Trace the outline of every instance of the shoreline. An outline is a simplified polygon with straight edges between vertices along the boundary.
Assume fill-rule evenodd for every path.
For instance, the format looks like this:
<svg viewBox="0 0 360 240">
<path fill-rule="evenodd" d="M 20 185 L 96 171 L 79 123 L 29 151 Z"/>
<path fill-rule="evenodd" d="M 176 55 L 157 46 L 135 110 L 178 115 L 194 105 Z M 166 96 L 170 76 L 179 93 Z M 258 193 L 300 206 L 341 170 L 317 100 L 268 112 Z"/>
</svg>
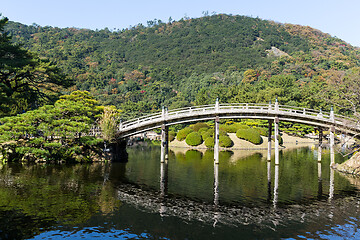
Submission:
<svg viewBox="0 0 360 240">
<path fill-rule="evenodd" d="M 268 148 L 267 137 L 261 136 L 263 140 L 261 144 L 257 145 L 244 140 L 237 138 L 235 133 L 228 133 L 229 137 L 230 137 L 234 144 L 232 147 L 226 148 L 221 147 L 218 149 L 223 150 L 267 150 Z M 299 137 L 291 136 L 285 133 L 284 132 L 282 136 L 283 140 L 283 145 L 278 147 L 281 149 L 287 149 L 296 148 L 303 145 L 305 146 L 315 144 L 317 143 L 317 140 L 309 138 L 303 138 Z M 208 149 L 203 142 L 198 146 L 191 146 L 187 145 L 185 141 L 179 141 L 175 139 L 169 143 L 169 148 L 196 149 L 201 150 Z M 274 149 L 274 143 L 272 140 L 272 149 Z"/>
</svg>

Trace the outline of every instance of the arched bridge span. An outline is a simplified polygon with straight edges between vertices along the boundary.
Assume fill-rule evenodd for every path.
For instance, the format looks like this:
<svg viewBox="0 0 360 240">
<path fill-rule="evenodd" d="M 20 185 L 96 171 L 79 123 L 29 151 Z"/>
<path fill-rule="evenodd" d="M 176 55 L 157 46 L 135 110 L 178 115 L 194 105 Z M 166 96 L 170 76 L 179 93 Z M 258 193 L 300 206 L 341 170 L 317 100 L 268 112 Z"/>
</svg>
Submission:
<svg viewBox="0 0 360 240">
<path fill-rule="evenodd" d="M 208 120 L 221 119 L 260 119 L 291 122 L 299 123 L 322 128 L 333 128 L 338 131 L 345 132 L 354 135 L 360 133 L 360 124 L 356 119 L 336 114 L 332 111 L 328 112 L 324 112 L 311 109 L 302 108 L 291 106 L 280 105 L 276 102 L 275 104 L 258 104 L 244 103 L 220 104 L 217 102 L 213 105 L 197 106 L 166 111 L 165 109 L 161 112 L 145 116 L 120 123 L 118 131 L 118 138 L 123 138 L 154 129 L 181 123 L 185 123 Z"/>
</svg>

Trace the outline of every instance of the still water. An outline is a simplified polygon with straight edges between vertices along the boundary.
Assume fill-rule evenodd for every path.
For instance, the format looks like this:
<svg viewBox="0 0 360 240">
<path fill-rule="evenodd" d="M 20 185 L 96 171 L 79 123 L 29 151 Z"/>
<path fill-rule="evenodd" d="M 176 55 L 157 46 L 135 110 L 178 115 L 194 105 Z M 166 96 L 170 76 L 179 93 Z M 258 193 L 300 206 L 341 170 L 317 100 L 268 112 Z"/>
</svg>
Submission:
<svg viewBox="0 0 360 240">
<path fill-rule="evenodd" d="M 213 152 L 178 149 L 171 150 L 168 162 L 160 164 L 160 149 L 156 147 L 151 148 L 128 148 L 129 161 L 125 163 L 103 163 L 64 165 L 17 164 L 11 163 L 0 165 L 0 239 L 197 239 L 360 239 L 359 227 L 360 221 L 360 185 L 358 180 L 335 172 L 329 168 L 330 160 L 329 151 L 324 150 L 321 163 L 317 162 L 317 151 L 307 147 L 280 151 L 280 165 L 275 167 L 274 160 L 267 162 L 265 152 L 239 150 L 220 153 L 220 165 L 213 165 Z M 335 162 L 340 163 L 345 159 L 338 153 Z"/>
</svg>

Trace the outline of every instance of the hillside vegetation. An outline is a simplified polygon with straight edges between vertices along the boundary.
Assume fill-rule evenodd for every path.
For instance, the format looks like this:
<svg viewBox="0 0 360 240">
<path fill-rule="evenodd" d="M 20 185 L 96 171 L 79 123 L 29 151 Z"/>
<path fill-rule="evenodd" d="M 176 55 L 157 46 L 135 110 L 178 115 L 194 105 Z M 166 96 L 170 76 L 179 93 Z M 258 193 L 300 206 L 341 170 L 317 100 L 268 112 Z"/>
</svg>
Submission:
<svg viewBox="0 0 360 240">
<path fill-rule="evenodd" d="M 122 109 L 122 118 L 126 119 L 158 110 L 164 105 L 170 108 L 176 108 L 193 105 L 214 103 L 217 97 L 223 102 L 267 102 L 278 97 L 281 104 L 294 105 L 304 107 L 330 109 L 330 104 L 318 94 L 328 86 L 331 81 L 360 67 L 360 51 L 343 41 L 310 27 L 288 24 L 282 24 L 255 18 L 220 14 L 193 19 L 184 19 L 166 23 L 159 21 L 149 21 L 148 26 L 138 25 L 129 29 L 114 31 L 107 29 L 93 31 L 85 29 L 30 26 L 12 22 L 6 26 L 14 42 L 22 44 L 24 48 L 54 62 L 76 84 L 68 92 L 76 90 L 89 90 L 103 105 L 110 104 Z M 344 113 L 345 109 L 337 108 L 337 112 Z"/>
</svg>

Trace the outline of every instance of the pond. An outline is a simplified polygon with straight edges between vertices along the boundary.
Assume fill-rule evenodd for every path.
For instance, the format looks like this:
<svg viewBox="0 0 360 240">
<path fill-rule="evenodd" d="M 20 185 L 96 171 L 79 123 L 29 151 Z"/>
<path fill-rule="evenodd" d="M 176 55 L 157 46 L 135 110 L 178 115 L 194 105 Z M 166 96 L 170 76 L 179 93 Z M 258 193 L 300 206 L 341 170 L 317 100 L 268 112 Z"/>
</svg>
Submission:
<svg viewBox="0 0 360 240">
<path fill-rule="evenodd" d="M 91 238 L 106 239 L 277 239 L 340 239 L 349 238 L 360 239 L 359 227 L 360 221 L 360 186 L 357 179 L 342 175 L 330 169 L 330 150 L 322 150 L 322 161 L 318 163 L 317 151 L 310 146 L 280 151 L 280 166 L 274 166 L 274 158 L 269 163 L 266 159 L 266 151 L 247 151 L 243 150 L 220 152 L 220 165 L 213 165 L 213 151 L 177 149 L 171 149 L 167 163 L 160 163 L 160 147 L 128 148 L 129 158 L 128 163 L 61 164 L 30 164 L 10 163 L 0 165 L 0 239 L 87 239 Z M 336 154 L 335 160 L 338 164 L 344 160 L 341 154 Z"/>
</svg>

